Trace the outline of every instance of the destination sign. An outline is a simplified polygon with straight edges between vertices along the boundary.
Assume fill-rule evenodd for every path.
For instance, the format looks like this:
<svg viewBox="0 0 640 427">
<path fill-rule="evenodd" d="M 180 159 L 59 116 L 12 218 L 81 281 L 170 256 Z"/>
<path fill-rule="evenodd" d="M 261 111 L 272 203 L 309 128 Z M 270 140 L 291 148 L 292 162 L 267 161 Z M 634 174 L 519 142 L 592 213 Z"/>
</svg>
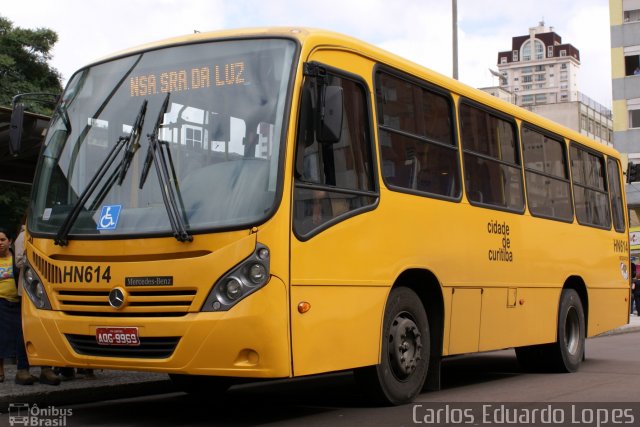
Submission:
<svg viewBox="0 0 640 427">
<path fill-rule="evenodd" d="M 178 92 L 196 90 L 209 88 L 213 86 L 220 87 L 246 84 L 245 62 L 234 62 L 201 67 L 177 69 L 139 75 L 130 77 L 130 96 L 135 97 L 148 96 L 156 94 Z"/>
</svg>

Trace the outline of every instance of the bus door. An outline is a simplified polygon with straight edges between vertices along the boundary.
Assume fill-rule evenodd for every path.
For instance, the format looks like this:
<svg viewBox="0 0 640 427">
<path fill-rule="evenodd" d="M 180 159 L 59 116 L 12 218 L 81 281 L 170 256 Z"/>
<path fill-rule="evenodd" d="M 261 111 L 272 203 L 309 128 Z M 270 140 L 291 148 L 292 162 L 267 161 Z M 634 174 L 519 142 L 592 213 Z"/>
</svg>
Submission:
<svg viewBox="0 0 640 427">
<path fill-rule="evenodd" d="M 372 63 L 359 56 L 344 52 L 321 50 L 311 54 L 306 63 L 295 153 L 291 248 L 291 314 L 293 371 L 296 376 L 344 369 L 378 363 L 380 326 L 387 288 L 371 279 L 371 260 L 367 256 L 371 248 L 382 244 L 376 232 L 375 211 L 378 201 L 371 120 L 371 104 L 368 80 L 372 74 Z M 342 108 L 341 118 L 333 114 Z"/>
</svg>

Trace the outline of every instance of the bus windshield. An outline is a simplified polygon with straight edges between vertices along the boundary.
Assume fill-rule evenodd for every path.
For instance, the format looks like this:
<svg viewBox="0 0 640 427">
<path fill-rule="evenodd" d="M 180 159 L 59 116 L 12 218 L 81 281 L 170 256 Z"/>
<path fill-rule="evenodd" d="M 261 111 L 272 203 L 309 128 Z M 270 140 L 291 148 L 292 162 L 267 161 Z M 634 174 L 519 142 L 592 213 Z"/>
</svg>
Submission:
<svg viewBox="0 0 640 427">
<path fill-rule="evenodd" d="M 189 233 L 221 228 L 240 228 L 264 221 L 273 209 L 276 198 L 286 104 L 296 46 L 293 41 L 282 39 L 251 39 L 177 46 L 143 52 L 82 69 L 72 77 L 53 116 L 34 181 L 29 226 L 32 233 L 55 234 L 66 228 L 65 235 L 75 236 L 171 234 L 177 216 Z M 170 205 L 174 206 L 174 219 L 171 213 Z"/>
</svg>

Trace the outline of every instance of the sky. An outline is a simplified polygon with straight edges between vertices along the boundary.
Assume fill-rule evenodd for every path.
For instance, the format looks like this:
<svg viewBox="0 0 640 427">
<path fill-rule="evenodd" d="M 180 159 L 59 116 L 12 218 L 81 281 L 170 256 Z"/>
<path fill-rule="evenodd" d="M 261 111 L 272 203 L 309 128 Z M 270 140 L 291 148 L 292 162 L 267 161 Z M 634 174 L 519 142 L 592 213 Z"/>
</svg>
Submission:
<svg viewBox="0 0 640 427">
<path fill-rule="evenodd" d="M 129 47 L 189 33 L 258 26 L 305 26 L 337 31 L 363 40 L 446 75 L 452 76 L 452 35 L 451 0 L 323 0 L 319 2 L 296 0 L 48 0 L 2 0 L 0 15 L 12 21 L 14 26 L 31 29 L 46 27 L 57 32 L 59 39 L 53 50 L 51 64 L 62 74 L 64 85 L 76 70 L 94 60 Z M 609 4 L 608 0 L 542 0 L 530 1 L 508 0 L 457 0 L 458 22 L 459 80 L 474 87 L 497 86 L 497 80 L 488 70 L 497 68 L 498 52 L 511 50 L 511 37 L 525 35 L 542 21 L 562 38 L 562 42 L 574 45 L 580 52 L 579 90 L 601 104 L 611 108 L 611 80 Z"/>
</svg>

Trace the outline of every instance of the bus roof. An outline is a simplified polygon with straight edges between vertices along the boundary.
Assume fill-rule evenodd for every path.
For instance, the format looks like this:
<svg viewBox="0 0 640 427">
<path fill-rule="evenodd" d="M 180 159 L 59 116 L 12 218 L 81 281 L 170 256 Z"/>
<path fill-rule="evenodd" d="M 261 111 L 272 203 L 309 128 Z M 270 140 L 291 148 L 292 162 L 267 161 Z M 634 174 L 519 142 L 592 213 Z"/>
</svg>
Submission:
<svg viewBox="0 0 640 427">
<path fill-rule="evenodd" d="M 436 85 L 441 86 L 456 94 L 496 109 L 521 120 L 532 123 L 549 131 L 602 152 L 608 155 L 620 158 L 619 152 L 580 133 L 530 111 L 498 98 L 390 52 L 353 37 L 327 30 L 304 27 L 261 27 L 216 31 L 190 34 L 166 39 L 145 44 L 121 51 L 95 61 L 91 65 L 135 53 L 169 46 L 218 40 L 259 37 L 283 37 L 297 40 L 301 45 L 322 46 L 333 46 L 350 50 L 375 61 L 417 76 Z M 311 51 L 308 46 L 306 50 Z"/>
</svg>

